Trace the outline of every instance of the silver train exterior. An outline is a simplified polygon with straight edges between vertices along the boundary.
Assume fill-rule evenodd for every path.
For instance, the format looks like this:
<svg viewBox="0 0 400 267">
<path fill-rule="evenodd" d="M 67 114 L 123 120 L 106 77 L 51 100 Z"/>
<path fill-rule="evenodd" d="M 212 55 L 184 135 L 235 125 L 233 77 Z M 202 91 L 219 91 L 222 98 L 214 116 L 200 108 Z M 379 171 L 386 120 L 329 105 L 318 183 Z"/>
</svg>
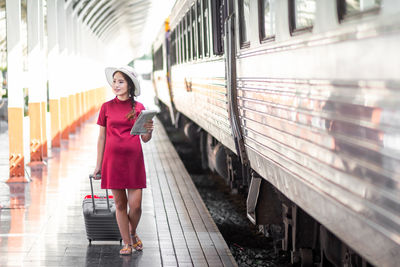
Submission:
<svg viewBox="0 0 400 267">
<path fill-rule="evenodd" d="M 182 1 L 176 2 L 170 17 L 170 29 L 175 35 L 173 52 L 163 53 L 166 60 L 175 52 L 173 65 L 169 59 L 163 64 L 170 74 L 170 97 L 175 113 L 181 113 L 198 125 L 236 155 L 247 158 L 251 169 L 372 264 L 379 266 L 399 266 L 400 259 L 400 2 L 395 0 L 369 1 L 373 8 L 347 17 L 340 11 L 349 1 L 216 1 Z M 199 27 L 197 14 L 189 19 L 191 30 L 202 31 L 195 38 L 196 47 L 184 38 L 176 38 L 184 28 L 185 17 L 198 9 L 200 3 L 203 25 Z M 301 3 L 314 9 L 312 26 L 295 31 L 296 16 L 292 17 Z M 261 9 L 266 2 L 270 4 L 270 21 L 274 21 L 272 38 L 263 38 L 260 20 Z M 212 10 L 220 5 L 224 23 L 222 32 L 223 52 L 218 54 L 216 35 L 221 31 L 213 17 L 219 12 Z M 259 193 L 254 177 L 248 194 Z M 192 56 L 180 51 L 187 43 Z M 245 152 L 241 152 L 239 138 L 243 143 Z M 204 46 L 209 45 L 207 57 Z M 172 42 L 169 35 L 165 42 Z"/>
<path fill-rule="evenodd" d="M 227 92 L 225 77 L 225 71 L 223 55 L 216 55 L 211 51 L 212 43 L 211 34 L 203 44 L 209 52 L 204 52 L 205 56 L 196 60 L 196 63 L 188 63 L 187 57 L 193 57 L 193 50 L 175 54 L 176 61 L 184 62 L 186 57 L 187 64 L 176 64 L 171 66 L 168 60 L 163 60 L 163 68 L 153 72 L 153 79 L 156 89 L 157 95 L 163 95 L 158 99 L 169 108 L 171 114 L 176 114 L 175 110 L 183 114 L 209 133 L 222 143 L 225 146 L 235 152 L 235 147 L 232 135 L 227 107 L 228 103 Z M 194 1 L 177 1 L 171 14 L 169 20 L 169 28 L 176 28 L 175 33 L 182 27 L 182 17 L 186 18 L 188 10 L 197 12 L 197 6 L 193 6 Z M 165 35 L 160 33 L 153 46 L 154 54 L 161 49 L 164 51 L 164 59 L 172 56 L 166 51 L 177 45 L 171 45 L 167 46 Z M 207 27 L 211 27 L 211 16 L 209 15 L 203 18 L 206 23 Z M 171 73 L 170 81 L 170 85 L 164 83 L 166 73 Z M 169 86 L 171 89 L 169 93 L 164 91 Z M 171 117 L 171 121 L 175 123 L 175 117 Z M 193 25 L 192 20 L 189 21 L 190 25 Z M 172 34 L 168 33 L 168 39 Z M 190 55 L 184 53 L 190 53 Z"/>
</svg>

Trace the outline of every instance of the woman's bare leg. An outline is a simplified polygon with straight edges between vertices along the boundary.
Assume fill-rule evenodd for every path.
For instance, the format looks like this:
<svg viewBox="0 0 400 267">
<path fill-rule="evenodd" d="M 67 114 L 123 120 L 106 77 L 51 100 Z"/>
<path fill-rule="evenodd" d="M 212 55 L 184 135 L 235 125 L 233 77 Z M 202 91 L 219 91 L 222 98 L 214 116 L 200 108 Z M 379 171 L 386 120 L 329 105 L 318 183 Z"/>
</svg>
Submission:
<svg viewBox="0 0 400 267">
<path fill-rule="evenodd" d="M 129 232 L 129 220 L 127 210 L 127 204 L 128 202 L 126 193 L 125 189 L 112 189 L 113 194 L 116 207 L 116 215 L 117 221 L 121 236 L 124 242 L 124 244 L 131 244 L 131 240 Z"/>
<path fill-rule="evenodd" d="M 136 234 L 136 229 L 140 219 L 142 210 L 141 211 L 142 193 L 142 189 L 128 189 L 128 196 L 129 214 L 130 228 L 130 232 L 132 235 Z M 131 240 L 135 243 L 138 242 L 135 240 Z"/>
</svg>

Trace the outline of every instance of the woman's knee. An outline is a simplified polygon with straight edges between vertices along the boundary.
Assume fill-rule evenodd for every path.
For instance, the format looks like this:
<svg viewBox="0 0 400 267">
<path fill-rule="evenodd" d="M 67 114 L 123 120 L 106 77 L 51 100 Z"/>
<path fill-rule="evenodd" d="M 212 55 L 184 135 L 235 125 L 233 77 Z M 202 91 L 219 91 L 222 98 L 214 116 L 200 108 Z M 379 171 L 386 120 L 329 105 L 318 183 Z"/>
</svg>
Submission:
<svg viewBox="0 0 400 267">
<path fill-rule="evenodd" d="M 122 212 L 127 210 L 127 207 L 126 203 L 117 203 L 115 204 L 116 208 L 117 211 Z"/>
<path fill-rule="evenodd" d="M 126 211 L 127 209 L 127 202 L 121 199 L 117 200 L 116 198 L 115 202 L 115 206 L 117 211 Z"/>
<path fill-rule="evenodd" d="M 136 214 L 141 213 L 142 209 L 141 210 L 141 205 L 139 205 L 135 203 L 135 204 L 130 206 L 130 210 Z"/>
<path fill-rule="evenodd" d="M 127 197 L 124 190 L 112 190 L 114 197 L 115 206 L 117 211 L 126 211 L 127 209 Z"/>
<path fill-rule="evenodd" d="M 141 208 L 142 194 L 142 190 L 140 189 L 130 189 L 128 192 L 129 207 L 130 211 L 135 213 L 136 214 L 141 213 Z"/>
</svg>

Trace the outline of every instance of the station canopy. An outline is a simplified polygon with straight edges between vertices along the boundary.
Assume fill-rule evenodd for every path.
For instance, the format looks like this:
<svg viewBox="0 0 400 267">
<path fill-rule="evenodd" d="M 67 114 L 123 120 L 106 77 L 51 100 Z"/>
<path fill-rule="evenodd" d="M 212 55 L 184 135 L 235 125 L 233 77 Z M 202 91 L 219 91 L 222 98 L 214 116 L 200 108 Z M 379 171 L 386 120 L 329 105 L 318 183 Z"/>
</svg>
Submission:
<svg viewBox="0 0 400 267">
<path fill-rule="evenodd" d="M 79 19 L 85 24 L 100 38 L 109 45 L 116 51 L 125 51 L 134 58 L 142 55 L 148 51 L 152 41 L 155 37 L 155 35 L 162 26 L 163 22 L 167 17 L 175 0 L 66 0 L 66 4 L 71 4 Z"/>
<path fill-rule="evenodd" d="M 169 13 L 175 0 L 65 0 L 65 8 L 72 6 L 74 18 L 79 20 L 86 27 L 91 31 L 107 46 L 109 50 L 118 53 L 120 57 L 132 59 L 139 57 L 149 52 L 151 44 Z M 6 9 L 5 0 L 0 0 L 0 67 L 5 67 L 6 63 Z M 26 56 L 27 47 L 26 36 L 26 2 L 30 0 L 21 0 L 22 9 L 21 10 L 22 44 L 23 52 Z M 47 0 L 43 0 L 44 13 L 46 17 Z"/>
</svg>

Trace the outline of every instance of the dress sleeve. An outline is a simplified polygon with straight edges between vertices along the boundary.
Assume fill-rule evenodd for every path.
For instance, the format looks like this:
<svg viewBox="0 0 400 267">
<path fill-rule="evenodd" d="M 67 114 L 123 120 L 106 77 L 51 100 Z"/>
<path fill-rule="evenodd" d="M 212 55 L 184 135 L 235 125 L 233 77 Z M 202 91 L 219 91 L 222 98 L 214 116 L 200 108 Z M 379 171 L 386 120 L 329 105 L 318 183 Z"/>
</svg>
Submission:
<svg viewBox="0 0 400 267">
<path fill-rule="evenodd" d="M 105 102 L 101 107 L 99 114 L 98 121 L 97 119 L 97 124 L 101 126 L 106 127 L 107 118 L 106 115 L 106 107 Z"/>
<path fill-rule="evenodd" d="M 145 108 L 143 104 L 138 102 L 137 101 L 136 109 L 136 113 L 139 114 L 141 114 L 139 113 L 143 110 L 145 110 Z"/>
</svg>

